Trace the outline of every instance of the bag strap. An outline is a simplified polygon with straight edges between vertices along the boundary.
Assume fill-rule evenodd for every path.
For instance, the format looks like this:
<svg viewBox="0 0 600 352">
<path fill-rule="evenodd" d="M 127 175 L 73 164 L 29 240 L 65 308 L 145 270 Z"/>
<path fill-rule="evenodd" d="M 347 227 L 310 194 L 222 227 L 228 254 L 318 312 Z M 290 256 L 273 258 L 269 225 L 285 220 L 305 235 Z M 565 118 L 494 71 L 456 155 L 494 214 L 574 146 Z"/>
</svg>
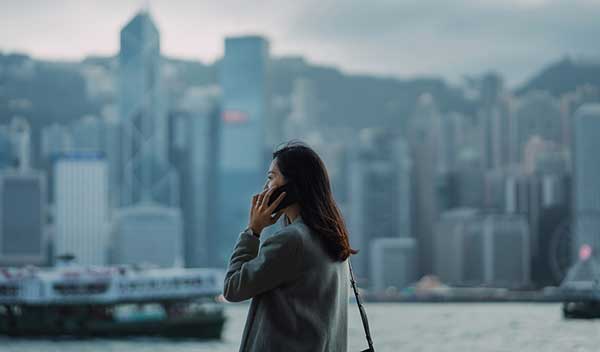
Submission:
<svg viewBox="0 0 600 352">
<path fill-rule="evenodd" d="M 364 352 L 369 351 L 374 352 L 373 342 L 372 341 L 366 312 L 364 308 L 357 288 L 352 269 L 350 262 L 350 258 L 348 258 L 348 262 L 350 274 L 350 279 L 351 283 L 356 299 L 356 300 L 361 317 L 362 323 L 364 328 L 365 334 L 369 349 L 362 351 Z"/>
</svg>

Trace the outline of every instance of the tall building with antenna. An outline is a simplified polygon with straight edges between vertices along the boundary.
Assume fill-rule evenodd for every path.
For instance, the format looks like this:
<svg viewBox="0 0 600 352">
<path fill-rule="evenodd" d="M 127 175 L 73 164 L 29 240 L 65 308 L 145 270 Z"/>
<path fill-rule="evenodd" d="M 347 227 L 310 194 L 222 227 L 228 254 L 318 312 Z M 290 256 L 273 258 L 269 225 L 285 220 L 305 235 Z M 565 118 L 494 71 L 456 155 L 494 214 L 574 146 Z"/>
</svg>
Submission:
<svg viewBox="0 0 600 352">
<path fill-rule="evenodd" d="M 146 5 L 122 29 L 120 35 L 119 70 L 119 102 L 121 166 L 119 183 L 121 197 L 120 208 L 115 212 L 112 224 L 109 254 L 109 260 L 114 263 L 126 263 L 143 262 L 166 266 L 181 265 L 182 249 L 180 245 L 182 236 L 178 173 L 169 163 L 168 129 L 166 96 L 162 86 L 161 77 L 160 35 Z"/>
<path fill-rule="evenodd" d="M 167 111 L 165 97 L 161 82 L 161 70 L 160 37 L 158 29 L 146 7 L 136 14 L 123 28 L 120 33 L 119 72 L 119 111 L 121 126 L 120 148 L 122 152 L 121 173 L 121 205 L 126 206 L 142 201 L 152 201 L 172 206 L 178 205 L 177 186 L 177 174 L 168 161 L 168 140 Z"/>
</svg>

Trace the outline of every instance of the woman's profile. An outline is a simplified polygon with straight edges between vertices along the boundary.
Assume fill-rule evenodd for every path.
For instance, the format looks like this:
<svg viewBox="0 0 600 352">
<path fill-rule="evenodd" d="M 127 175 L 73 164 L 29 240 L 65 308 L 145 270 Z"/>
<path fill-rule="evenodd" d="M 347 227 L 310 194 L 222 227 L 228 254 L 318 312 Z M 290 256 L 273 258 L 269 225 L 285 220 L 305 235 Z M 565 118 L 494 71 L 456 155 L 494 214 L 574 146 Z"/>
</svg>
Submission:
<svg viewBox="0 0 600 352">
<path fill-rule="evenodd" d="M 252 299 L 241 341 L 240 351 L 312 351 L 347 351 L 347 312 L 349 288 L 348 257 L 357 252 L 350 247 L 347 229 L 332 194 L 327 170 L 317 153 L 301 142 L 290 142 L 274 152 L 271 164 L 267 174 L 268 180 L 263 191 L 252 198 L 248 227 L 240 234 L 231 256 L 224 283 L 224 297 L 231 302 Z M 284 214 L 284 226 L 265 241 L 260 240 L 262 229 L 275 223 Z M 284 192 L 270 200 L 275 190 L 285 184 L 289 193 L 294 195 L 294 202 L 278 210 L 278 206 L 286 196 Z"/>
</svg>

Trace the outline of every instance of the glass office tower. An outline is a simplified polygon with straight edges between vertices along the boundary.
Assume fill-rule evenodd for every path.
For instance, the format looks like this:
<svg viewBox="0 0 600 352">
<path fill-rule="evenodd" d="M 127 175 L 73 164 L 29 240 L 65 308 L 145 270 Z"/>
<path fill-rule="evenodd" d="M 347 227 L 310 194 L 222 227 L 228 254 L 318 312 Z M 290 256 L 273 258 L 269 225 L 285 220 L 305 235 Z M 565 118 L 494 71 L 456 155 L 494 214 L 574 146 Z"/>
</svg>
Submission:
<svg viewBox="0 0 600 352">
<path fill-rule="evenodd" d="M 247 226 L 252 195 L 260 191 L 265 183 L 267 167 L 269 160 L 265 140 L 265 123 L 268 110 L 267 68 L 269 57 L 269 46 L 267 40 L 259 36 L 227 37 L 225 43 L 225 53 L 220 66 L 220 83 L 222 91 L 222 105 L 219 154 L 218 203 L 218 231 L 213 236 L 219 236 L 216 242 L 216 253 L 213 265 L 222 267 L 226 265 L 237 236 Z"/>
</svg>

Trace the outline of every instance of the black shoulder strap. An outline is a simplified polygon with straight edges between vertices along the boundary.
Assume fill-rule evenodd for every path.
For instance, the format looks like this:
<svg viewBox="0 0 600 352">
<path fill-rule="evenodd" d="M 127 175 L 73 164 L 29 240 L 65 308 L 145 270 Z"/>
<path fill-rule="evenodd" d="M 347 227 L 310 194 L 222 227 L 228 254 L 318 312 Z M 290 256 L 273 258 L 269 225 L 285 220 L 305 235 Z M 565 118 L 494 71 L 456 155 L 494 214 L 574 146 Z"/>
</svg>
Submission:
<svg viewBox="0 0 600 352">
<path fill-rule="evenodd" d="M 374 352 L 373 342 L 372 341 L 367 317 L 366 312 L 362 304 L 359 293 L 357 288 L 352 269 L 350 262 L 350 258 L 348 258 L 348 262 L 350 274 L 350 278 L 351 284 L 353 289 L 363 325 L 365 332 L 366 338 L 369 348 L 361 352 Z"/>
</svg>

